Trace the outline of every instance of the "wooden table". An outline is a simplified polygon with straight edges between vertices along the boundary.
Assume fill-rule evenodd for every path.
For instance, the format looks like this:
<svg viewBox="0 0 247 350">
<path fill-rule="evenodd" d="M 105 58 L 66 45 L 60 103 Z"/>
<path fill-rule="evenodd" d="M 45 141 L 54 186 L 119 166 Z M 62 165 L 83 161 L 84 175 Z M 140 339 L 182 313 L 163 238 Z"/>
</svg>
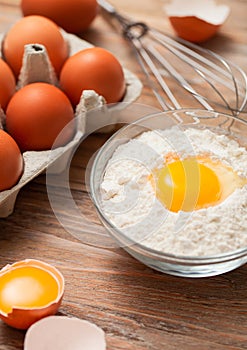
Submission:
<svg viewBox="0 0 247 350">
<path fill-rule="evenodd" d="M 202 279 L 188 279 L 170 276 L 152 270 L 133 259 L 121 248 L 110 249 L 85 245 L 61 226 L 54 215 L 47 196 L 45 175 L 41 175 L 22 189 L 18 197 L 14 214 L 7 218 L 0 220 L 0 266 L 27 258 L 41 259 L 54 265 L 62 271 L 66 281 L 66 288 L 60 314 L 86 319 L 95 323 L 106 331 L 107 348 L 113 350 L 172 350 L 222 350 L 247 349 L 247 265 L 229 273 L 220 276 Z M 204 45 L 232 59 L 247 72 L 246 18 L 247 10 L 247 2 L 242 0 L 223 0 L 232 7 L 231 15 L 217 36 Z M 74 198 L 82 212 L 100 229 L 101 225 L 86 192 L 83 178 L 86 165 L 91 156 L 107 139 L 108 135 L 91 135 L 77 150 L 71 165 L 71 186 Z M 110 49 L 119 57 L 126 67 L 142 78 L 142 73 L 127 43 L 99 16 L 88 31 L 83 37 L 93 43 Z M 125 0 L 113 0 L 115 6 L 135 18 L 143 20 L 166 31 L 172 31 L 163 11 L 164 0 L 145 0 L 141 1 Z M 24 332 L 11 328 L 0 322 L 0 350 L 17 350 L 23 347 Z M 0 31 L 6 31 L 15 20 L 21 16 L 17 0 L 0 2 Z M 156 101 L 149 89 L 145 87 L 138 102 L 156 106 Z M 71 217 L 69 230 L 77 225 L 78 217 Z M 69 215 L 69 209 L 63 208 L 62 214 Z"/>
</svg>

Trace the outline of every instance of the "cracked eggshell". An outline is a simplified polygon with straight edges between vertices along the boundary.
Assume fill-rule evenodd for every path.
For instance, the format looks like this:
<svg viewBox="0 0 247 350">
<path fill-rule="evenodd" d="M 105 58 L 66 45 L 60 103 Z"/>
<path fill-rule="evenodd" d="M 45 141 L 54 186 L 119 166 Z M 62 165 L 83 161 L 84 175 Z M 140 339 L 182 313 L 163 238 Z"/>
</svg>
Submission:
<svg viewBox="0 0 247 350">
<path fill-rule="evenodd" d="M 106 348 L 105 334 L 103 330 L 94 324 L 84 320 L 62 316 L 49 316 L 33 324 L 27 331 L 24 342 L 24 350 L 101 350 L 105 350 Z"/>
<path fill-rule="evenodd" d="M 25 330 L 34 323 L 43 318 L 55 314 L 60 306 L 64 292 L 64 279 L 62 273 L 53 266 L 42 261 L 33 259 L 26 259 L 15 263 L 6 265 L 1 269 L 0 274 L 1 289 L 0 298 L 0 318 L 7 324 L 12 327 Z M 51 299 L 50 294 L 51 290 L 49 290 L 49 294 L 47 294 L 47 290 L 44 291 L 40 288 L 43 282 L 38 279 L 37 271 L 39 271 L 43 274 L 49 275 L 49 281 L 53 280 L 56 285 L 56 296 Z M 46 293 L 45 297 L 47 301 L 39 306 L 34 303 L 35 293 L 31 296 L 31 300 L 29 302 L 31 306 L 25 305 L 23 298 L 27 297 L 22 295 L 23 293 L 23 288 L 28 288 L 32 285 L 39 299 L 43 297 L 42 293 Z M 32 274 L 26 271 L 32 268 Z M 17 305 L 13 304 L 14 299 Z M 28 287 L 24 285 L 27 283 Z"/>
<path fill-rule="evenodd" d="M 59 173 L 65 169 L 74 149 L 78 144 L 82 136 L 87 132 L 98 129 L 97 120 L 91 120 L 87 123 L 87 113 L 93 109 L 101 107 L 104 109 L 104 116 L 98 126 L 105 125 L 109 122 L 112 126 L 109 128 L 103 128 L 99 131 L 108 132 L 112 130 L 117 122 L 114 118 L 114 113 L 108 114 L 104 99 L 93 91 L 84 91 L 79 104 L 76 109 L 76 115 L 78 124 L 77 128 L 77 132 L 72 140 L 65 146 L 53 150 L 43 151 L 29 151 L 23 153 L 24 163 L 24 171 L 19 183 L 9 190 L 0 192 L 0 217 L 8 217 L 14 210 L 17 195 L 23 186 L 45 171 L 47 167 L 56 161 L 56 172 Z M 44 46 L 37 44 L 31 44 L 26 46 L 22 69 L 18 78 L 17 90 L 29 83 L 41 80 L 52 84 L 57 85 L 57 80 L 54 74 L 54 70 L 51 64 Z M 126 92 L 122 101 L 125 107 L 135 101 L 140 95 L 142 88 L 142 84 L 138 78 L 131 72 L 123 67 L 126 84 Z M 61 30 L 61 32 L 68 44 L 69 48 L 69 54 L 71 55 L 83 49 L 94 46 L 74 35 Z M 5 123 L 5 116 L 4 112 L 0 107 L 0 128 L 3 128 Z M 4 33 L 0 34 L 0 46 L 4 38 Z M 111 112 L 118 108 L 117 104 L 111 108 Z M 0 57 L 2 57 L 1 50 Z"/>
<path fill-rule="evenodd" d="M 196 43 L 204 42 L 212 37 L 216 34 L 218 30 L 227 18 L 230 12 L 230 8 L 226 5 L 217 5 L 214 0 L 173 0 L 171 3 L 165 6 L 165 10 L 167 14 L 171 24 L 178 36 L 188 41 Z"/>
</svg>

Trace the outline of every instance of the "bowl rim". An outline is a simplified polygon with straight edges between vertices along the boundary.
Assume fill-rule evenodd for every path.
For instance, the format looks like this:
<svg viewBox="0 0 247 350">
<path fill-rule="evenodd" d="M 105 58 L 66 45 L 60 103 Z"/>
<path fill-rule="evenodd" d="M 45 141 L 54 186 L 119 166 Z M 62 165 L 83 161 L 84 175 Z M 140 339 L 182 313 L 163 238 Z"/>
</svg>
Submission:
<svg viewBox="0 0 247 350">
<path fill-rule="evenodd" d="M 143 255 L 144 254 L 152 259 L 157 258 L 160 260 L 167 261 L 187 263 L 193 265 L 201 265 L 218 263 L 237 259 L 247 256 L 247 246 L 239 249 L 219 254 L 202 256 L 202 257 L 194 255 L 178 255 L 170 253 L 166 253 L 149 247 L 136 241 L 127 235 L 118 228 L 112 224 L 105 214 L 96 198 L 97 198 L 94 184 L 94 180 L 96 171 L 96 166 L 103 154 L 106 148 L 112 141 L 118 135 L 133 125 L 139 125 L 137 124 L 155 116 L 177 112 L 182 113 L 191 112 L 210 113 L 210 116 L 204 118 L 200 116 L 195 117 L 201 120 L 214 118 L 216 119 L 222 116 L 230 120 L 242 123 L 247 126 L 247 120 L 221 112 L 208 110 L 204 110 L 196 108 L 182 108 L 178 110 L 174 110 L 160 111 L 143 117 L 122 127 L 111 135 L 107 141 L 103 144 L 97 152 L 94 158 L 90 174 L 89 181 L 90 197 L 105 227 L 104 220 L 107 224 L 108 231 L 119 243 L 120 239 L 130 243 L 129 245 L 119 247 L 126 248 L 132 251 Z M 214 117 L 211 115 L 214 114 Z M 111 232 L 109 229 L 110 226 Z"/>
</svg>

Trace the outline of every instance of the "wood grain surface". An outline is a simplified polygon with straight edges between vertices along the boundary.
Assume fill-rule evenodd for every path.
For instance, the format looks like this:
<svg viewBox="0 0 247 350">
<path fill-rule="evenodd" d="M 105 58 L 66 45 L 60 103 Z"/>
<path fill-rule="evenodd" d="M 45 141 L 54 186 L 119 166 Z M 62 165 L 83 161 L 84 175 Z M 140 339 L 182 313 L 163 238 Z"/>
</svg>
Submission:
<svg viewBox="0 0 247 350">
<path fill-rule="evenodd" d="M 88 162 L 94 153 L 105 141 L 109 136 L 93 134 L 80 145 L 73 158 L 70 170 L 70 181 L 72 194 L 80 211 L 92 224 L 92 230 L 81 226 L 80 215 L 72 213 L 70 208 L 62 205 L 57 211 L 66 219 L 67 231 L 58 221 L 51 207 L 47 193 L 45 175 L 41 175 L 23 188 L 18 196 L 14 213 L 8 218 L 0 220 L 0 266 L 27 258 L 41 259 L 56 266 L 63 273 L 66 283 L 65 295 L 59 314 L 90 320 L 106 331 L 107 350 L 222 350 L 247 349 L 247 265 L 220 276 L 201 279 L 194 279 L 174 277 L 151 270 L 128 255 L 123 249 L 111 246 L 112 241 L 105 234 L 86 190 L 84 176 Z M 247 44 L 246 40 L 247 26 L 247 0 L 225 0 L 231 7 L 231 15 L 217 36 L 203 45 L 233 60 L 247 72 Z M 116 30 L 99 15 L 89 30 L 81 36 L 95 44 L 109 49 L 116 54 L 126 67 L 143 79 L 142 73 L 129 46 Z M 168 32 L 172 32 L 163 10 L 164 0 L 112 0 L 113 4 L 124 13 L 138 20 L 143 20 L 156 27 Z M 0 350 L 18 350 L 23 348 L 24 332 L 11 328 L 0 322 Z M 5 32 L 21 15 L 17 1 L 0 1 L 0 32 Z M 143 92 L 138 102 L 158 107 L 156 100 L 148 87 L 144 86 Z M 54 187 L 54 195 L 58 197 L 62 194 L 59 185 Z M 88 245 L 84 242 L 95 238 L 97 244 Z"/>
</svg>

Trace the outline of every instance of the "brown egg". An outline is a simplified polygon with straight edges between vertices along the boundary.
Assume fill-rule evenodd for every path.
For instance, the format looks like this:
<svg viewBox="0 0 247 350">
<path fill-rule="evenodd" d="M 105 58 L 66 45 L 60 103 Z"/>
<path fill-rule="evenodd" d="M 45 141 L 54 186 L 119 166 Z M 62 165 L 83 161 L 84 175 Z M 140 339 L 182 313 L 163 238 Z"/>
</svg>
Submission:
<svg viewBox="0 0 247 350">
<path fill-rule="evenodd" d="M 25 44 L 41 44 L 45 46 L 52 64 L 57 74 L 59 74 L 64 63 L 68 56 L 69 51 L 67 43 L 63 37 L 57 25 L 47 18 L 40 16 L 27 16 L 16 22 L 6 35 L 3 42 L 3 54 L 6 61 L 12 69 L 16 77 L 19 75 L 22 64 L 24 49 Z"/>
<path fill-rule="evenodd" d="M 74 113 L 73 108 L 68 98 L 61 90 L 54 86 L 46 83 L 33 83 L 27 85 L 21 89 L 13 96 L 8 105 L 6 112 L 6 128 L 8 132 L 16 141 L 22 151 L 36 151 L 47 150 L 56 147 L 62 146 L 72 139 L 75 131 Z M 56 140 L 56 145 L 53 144 Z"/>
<path fill-rule="evenodd" d="M 4 110 L 5 110 L 10 99 L 14 93 L 15 91 L 15 87 L 16 83 L 14 75 L 9 66 L 0 58 L 0 107 Z"/>
<path fill-rule="evenodd" d="M 0 169 L 1 167 L 0 175 L 0 191 L 3 191 L 9 189 L 15 185 L 18 181 L 22 174 L 23 170 L 23 160 L 22 155 L 18 146 L 13 138 L 9 134 L 4 131 L 0 129 Z"/>
<path fill-rule="evenodd" d="M 98 5 L 96 0 L 31 0 L 21 0 L 21 7 L 22 11 L 25 16 L 30 15 L 41 15 L 49 18 L 60 26 L 67 31 L 73 33 L 78 33 L 85 30 L 89 27 L 96 16 L 98 11 Z"/>
<path fill-rule="evenodd" d="M 124 73 L 121 65 L 115 56 L 111 52 L 99 47 L 94 47 L 79 51 L 79 52 L 69 58 L 65 63 L 62 69 L 60 77 L 60 82 L 62 90 L 67 94 L 73 105 L 78 104 L 82 91 L 87 90 L 93 90 L 100 95 L 104 97 L 107 103 L 115 103 L 121 100 L 125 92 L 126 87 L 125 82 Z"/>
</svg>

